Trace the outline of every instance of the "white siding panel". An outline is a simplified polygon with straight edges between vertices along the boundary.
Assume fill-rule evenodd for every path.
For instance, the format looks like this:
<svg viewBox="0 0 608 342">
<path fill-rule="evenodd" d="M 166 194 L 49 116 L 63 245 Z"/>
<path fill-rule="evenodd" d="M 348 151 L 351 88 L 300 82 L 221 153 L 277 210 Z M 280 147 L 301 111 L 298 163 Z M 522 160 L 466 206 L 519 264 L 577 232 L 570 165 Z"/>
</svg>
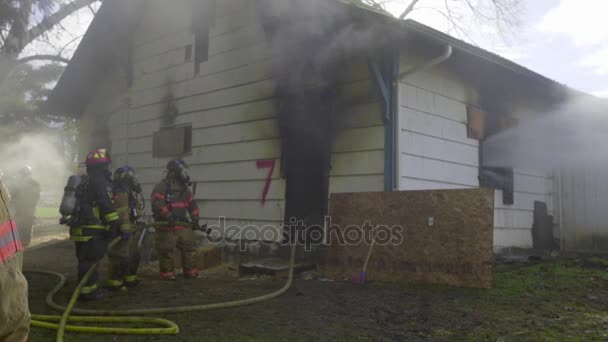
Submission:
<svg viewBox="0 0 608 342">
<path fill-rule="evenodd" d="M 441 64 L 430 69 L 415 73 L 410 75 L 402 82 L 416 85 L 418 87 L 448 98 L 454 99 L 460 102 L 467 102 L 469 99 L 469 87 L 452 74 Z M 420 58 L 407 56 L 402 58 L 400 67 L 402 72 L 423 64 L 429 61 L 425 58 Z"/>
<path fill-rule="evenodd" d="M 506 247 L 515 247 L 528 248 L 532 247 L 532 237 L 531 230 L 517 229 L 506 229 L 498 228 L 494 230 L 494 244 L 495 250 Z"/>
<path fill-rule="evenodd" d="M 448 183 L 454 185 L 460 185 L 464 187 L 469 186 L 478 186 L 478 167 L 467 166 L 444 161 L 428 159 L 423 157 L 419 157 L 407 155 L 402 155 L 400 159 L 400 163 L 401 176 L 423 180 Z"/>
<path fill-rule="evenodd" d="M 418 134 L 410 132 L 403 132 L 401 136 L 400 146 L 400 150 L 402 154 L 433 159 L 472 166 L 477 168 L 479 164 L 478 147 L 453 142 L 438 138 Z"/>
<path fill-rule="evenodd" d="M 158 56 L 153 59 L 164 59 L 166 60 L 155 62 L 150 62 L 152 66 L 141 65 L 141 68 L 148 68 L 143 72 L 137 74 L 133 87 L 136 90 L 155 88 L 164 86 L 169 80 L 178 84 L 189 80 L 193 80 L 216 73 L 233 69 L 260 61 L 266 60 L 270 58 L 269 50 L 265 44 L 259 44 L 254 46 L 242 48 L 230 51 L 210 57 L 208 61 L 201 64 L 199 74 L 195 76 L 193 63 L 184 63 L 184 51 L 181 49 L 174 52 L 170 52 L 168 57 Z"/>
<path fill-rule="evenodd" d="M 171 90 L 175 99 L 199 94 L 203 94 L 248 83 L 264 80 L 270 78 L 271 74 L 271 65 L 267 62 L 260 64 L 255 64 L 225 72 L 194 79 L 191 81 L 171 86 Z M 160 88 L 146 89 L 133 94 L 131 98 L 131 107 L 138 107 L 161 102 L 167 94 L 168 90 L 165 86 Z"/>
<path fill-rule="evenodd" d="M 151 121 L 141 122 L 134 124 L 129 124 L 128 129 L 130 138 L 136 138 L 147 137 L 152 136 L 155 132 L 159 130 L 161 126 L 161 120 L 153 120 Z"/>
<path fill-rule="evenodd" d="M 531 229 L 532 227 L 534 218 L 533 211 L 515 210 L 503 209 L 499 208 L 494 210 L 494 228 L 510 228 Z"/>
<path fill-rule="evenodd" d="M 332 156 L 331 175 L 334 176 L 359 175 L 384 175 L 384 150 L 379 150 L 377 151 L 356 152 L 346 153 L 334 153 Z"/>
<path fill-rule="evenodd" d="M 549 212 L 553 211 L 553 207 L 550 195 L 521 193 L 519 192 L 515 192 L 514 197 L 514 205 L 507 205 L 503 204 L 502 197 L 502 190 L 497 190 L 495 196 L 495 207 L 498 209 L 523 210 L 529 211 L 533 211 L 535 201 L 546 202 Z"/>
<path fill-rule="evenodd" d="M 193 131 L 192 146 L 203 146 L 250 141 L 265 139 L 279 138 L 278 124 L 275 118 L 264 120 L 234 124 L 219 127 L 205 128 L 197 129 Z"/>
<path fill-rule="evenodd" d="M 348 130 L 339 132 L 334 143 L 333 151 L 336 152 L 361 151 L 374 150 L 384 150 L 384 127 L 379 126 L 377 127 L 371 127 Z"/>
<path fill-rule="evenodd" d="M 198 203 L 201 210 L 201 215 L 205 217 L 224 217 L 233 219 L 252 220 L 273 221 L 278 220 L 282 221 L 284 210 L 284 206 L 282 202 L 270 202 L 263 206 L 261 204 L 260 200 L 244 201 L 231 201 L 212 200 L 208 201 L 202 201 Z"/>
<path fill-rule="evenodd" d="M 190 97 L 178 100 L 177 105 L 181 112 L 191 112 L 204 109 L 208 109 L 249 102 L 270 98 L 274 95 L 275 87 L 275 80 L 268 80 L 240 86 L 209 93 Z"/>
<path fill-rule="evenodd" d="M 399 101 L 402 107 L 404 107 L 441 117 L 458 122 L 467 123 L 467 113 L 466 106 L 461 102 L 441 96 L 427 90 L 410 85 L 401 83 L 399 87 Z"/>
<path fill-rule="evenodd" d="M 330 177 L 330 189 L 329 193 L 339 193 L 362 192 L 376 192 L 384 190 L 384 175 L 375 175 L 373 176 L 334 176 Z"/>
<path fill-rule="evenodd" d="M 214 164 L 195 164 L 190 166 L 193 180 L 199 182 L 212 182 L 236 180 L 263 180 L 265 181 L 268 175 L 269 169 L 258 169 L 255 161 L 239 161 L 237 162 L 230 162 Z M 273 174 L 273 182 L 280 180 L 280 173 L 279 160 L 275 160 L 276 164 Z"/>
<path fill-rule="evenodd" d="M 127 140 L 125 139 L 112 139 L 111 148 L 110 150 L 113 158 L 117 155 L 123 155 L 127 154 Z"/>
<path fill-rule="evenodd" d="M 220 182 L 211 182 L 199 183 L 197 191 L 197 198 L 207 200 L 261 200 L 266 181 L 265 180 L 257 181 L 240 181 L 230 180 L 232 181 Z M 280 200 L 284 198 L 285 192 L 285 182 L 281 180 L 277 180 L 272 182 L 267 195 L 267 199 Z"/>
<path fill-rule="evenodd" d="M 465 144 L 477 147 L 480 143 L 476 140 L 468 138 L 468 132 L 467 124 L 446 119 L 441 117 L 418 111 L 409 108 L 403 107 L 400 110 L 400 128 L 405 131 L 414 132 Z"/>
<path fill-rule="evenodd" d="M 406 177 L 401 177 L 399 185 L 399 189 L 404 190 L 410 191 L 427 190 L 447 190 L 454 189 L 473 188 L 472 186 L 468 186 L 453 184 L 449 184 L 444 182 L 414 179 Z"/>
<path fill-rule="evenodd" d="M 129 153 L 151 152 L 153 148 L 153 141 L 152 137 L 146 137 L 142 138 L 130 139 L 127 145 L 128 145 L 128 149 Z"/>
<path fill-rule="evenodd" d="M 264 140 L 250 142 L 217 145 L 193 148 L 193 153 L 191 157 L 193 163 L 213 163 L 237 161 L 268 159 L 273 159 L 280 156 L 280 141 L 278 139 Z"/>
<path fill-rule="evenodd" d="M 342 108 L 338 108 L 335 117 L 335 127 L 342 130 L 353 128 L 358 128 L 374 126 L 383 126 L 382 118 L 381 117 L 384 113 L 383 103 L 378 102 L 373 102 Z"/>
<path fill-rule="evenodd" d="M 275 118 L 275 109 L 273 100 L 262 100 L 249 103 L 195 112 L 178 116 L 177 123 L 191 123 L 194 128 L 205 128 L 226 125 L 259 120 Z"/>
</svg>

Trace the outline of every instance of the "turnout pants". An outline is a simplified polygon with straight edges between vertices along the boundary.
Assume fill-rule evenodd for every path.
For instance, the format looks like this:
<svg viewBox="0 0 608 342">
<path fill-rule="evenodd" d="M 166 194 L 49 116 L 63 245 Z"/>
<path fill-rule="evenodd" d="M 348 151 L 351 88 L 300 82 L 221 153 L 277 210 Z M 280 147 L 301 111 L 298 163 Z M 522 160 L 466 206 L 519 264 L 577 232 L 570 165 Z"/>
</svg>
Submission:
<svg viewBox="0 0 608 342">
<path fill-rule="evenodd" d="M 109 252 L 110 262 L 110 276 L 109 285 L 113 287 L 120 287 L 118 286 L 133 284 L 137 282 L 137 272 L 140 261 L 140 255 L 138 245 L 138 235 L 134 234 L 127 240 L 123 240 L 116 244 Z"/>
<path fill-rule="evenodd" d="M 181 257 L 183 271 L 185 276 L 197 276 L 198 272 L 195 255 L 195 248 L 194 235 L 191 228 L 172 231 L 167 228 L 162 228 L 156 231 L 156 248 L 159 255 L 160 277 L 165 278 L 175 276 L 175 248 L 179 251 L 178 257 Z"/>
<path fill-rule="evenodd" d="M 28 285 L 27 281 L 21 272 L 22 254 L 18 253 L 7 259 L 4 263 L 0 263 L 0 341 L 9 342 L 22 342 L 26 341 L 29 333 L 30 317 L 28 302 Z"/>
<path fill-rule="evenodd" d="M 93 237 L 87 241 L 76 241 L 76 254 L 78 261 L 78 279 L 81 280 L 92 266 L 101 261 L 105 254 L 110 240 L 107 236 L 106 232 L 102 231 L 97 231 L 89 235 Z M 98 270 L 96 269 L 92 274 L 82 289 L 81 294 L 85 295 L 93 293 L 98 289 Z"/>
</svg>

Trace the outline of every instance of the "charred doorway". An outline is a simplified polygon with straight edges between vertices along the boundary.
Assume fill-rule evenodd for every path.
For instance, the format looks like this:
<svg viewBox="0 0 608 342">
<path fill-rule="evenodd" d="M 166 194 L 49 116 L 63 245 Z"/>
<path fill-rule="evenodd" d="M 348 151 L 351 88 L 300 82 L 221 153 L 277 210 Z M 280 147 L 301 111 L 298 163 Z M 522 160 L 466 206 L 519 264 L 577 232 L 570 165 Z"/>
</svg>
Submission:
<svg viewBox="0 0 608 342">
<path fill-rule="evenodd" d="M 282 148 L 281 170 L 286 182 L 286 203 L 284 221 L 288 229 L 302 222 L 307 229 L 298 229 L 303 233 L 315 230 L 316 242 L 322 243 L 325 217 L 328 213 L 329 181 L 333 135 L 333 118 L 339 94 L 337 90 L 344 74 L 344 61 L 348 52 L 341 43 L 349 41 L 345 35 L 345 28 L 349 31 L 353 19 L 337 7 L 325 1 L 282 1 L 265 0 L 258 7 L 267 38 L 274 54 L 274 77 L 277 82 L 276 97 Z"/>
</svg>

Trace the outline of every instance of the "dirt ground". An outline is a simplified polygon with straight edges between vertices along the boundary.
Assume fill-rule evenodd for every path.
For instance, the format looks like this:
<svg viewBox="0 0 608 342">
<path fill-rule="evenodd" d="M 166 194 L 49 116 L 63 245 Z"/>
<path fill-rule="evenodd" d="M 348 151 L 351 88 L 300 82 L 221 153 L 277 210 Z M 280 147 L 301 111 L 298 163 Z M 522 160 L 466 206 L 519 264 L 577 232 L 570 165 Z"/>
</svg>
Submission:
<svg viewBox="0 0 608 342">
<path fill-rule="evenodd" d="M 241 308 L 164 316 L 180 325 L 180 334 L 176 336 L 149 337 L 101 336 L 68 333 L 65 341 L 193 341 L 226 340 L 266 341 L 319 340 L 430 341 L 608 341 L 608 260 L 593 258 L 584 260 L 568 260 L 522 264 L 498 265 L 495 270 L 495 285 L 493 289 L 484 290 L 374 283 L 355 285 L 348 283 L 298 279 L 286 294 L 274 300 Z M 102 302 L 78 304 L 82 308 L 146 308 L 210 303 L 261 295 L 282 287 L 284 280 L 266 277 L 238 279 L 235 271 L 228 267 L 207 271 L 200 280 L 180 280 L 171 283 L 159 281 L 155 268 L 147 267 L 142 272 L 143 283 L 138 289 L 114 294 Z M 47 269 L 65 273 L 71 281 L 56 300 L 65 304 L 75 285 L 75 262 L 73 245 L 69 242 L 62 242 L 26 252 L 25 269 Z M 53 277 L 30 273 L 26 274 L 30 283 L 30 303 L 32 312 L 38 314 L 54 314 L 45 306 L 44 297 L 57 282 Z M 34 328 L 29 341 L 54 341 L 54 332 Z"/>
</svg>

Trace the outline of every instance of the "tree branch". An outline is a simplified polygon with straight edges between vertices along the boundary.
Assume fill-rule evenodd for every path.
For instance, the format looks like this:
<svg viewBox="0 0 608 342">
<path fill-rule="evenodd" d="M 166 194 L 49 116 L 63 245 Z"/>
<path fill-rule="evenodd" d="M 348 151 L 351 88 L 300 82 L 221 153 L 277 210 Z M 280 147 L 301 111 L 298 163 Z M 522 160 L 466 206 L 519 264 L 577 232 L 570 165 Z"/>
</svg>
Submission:
<svg viewBox="0 0 608 342">
<path fill-rule="evenodd" d="M 403 19 L 413 11 L 415 6 L 419 1 L 420 0 L 412 0 L 411 2 L 401 15 L 400 14 L 399 19 Z"/>
<path fill-rule="evenodd" d="M 27 45 L 51 29 L 73 13 L 86 6 L 99 0 L 75 0 L 62 6 L 55 12 L 42 20 L 39 24 L 28 30 L 22 38 L 14 35 L 10 35 L 6 41 L 10 43 L 4 45 L 1 52 L 6 54 L 10 52 L 18 55 L 23 49 Z M 11 51 L 3 51 L 10 46 L 13 50 Z"/>
<path fill-rule="evenodd" d="M 21 58 L 15 61 L 19 64 L 22 64 L 27 63 L 32 61 L 41 60 L 51 61 L 63 63 L 69 63 L 70 60 L 61 56 L 57 55 L 47 55 L 42 54 L 38 55 L 34 55 L 26 57 Z"/>
</svg>

